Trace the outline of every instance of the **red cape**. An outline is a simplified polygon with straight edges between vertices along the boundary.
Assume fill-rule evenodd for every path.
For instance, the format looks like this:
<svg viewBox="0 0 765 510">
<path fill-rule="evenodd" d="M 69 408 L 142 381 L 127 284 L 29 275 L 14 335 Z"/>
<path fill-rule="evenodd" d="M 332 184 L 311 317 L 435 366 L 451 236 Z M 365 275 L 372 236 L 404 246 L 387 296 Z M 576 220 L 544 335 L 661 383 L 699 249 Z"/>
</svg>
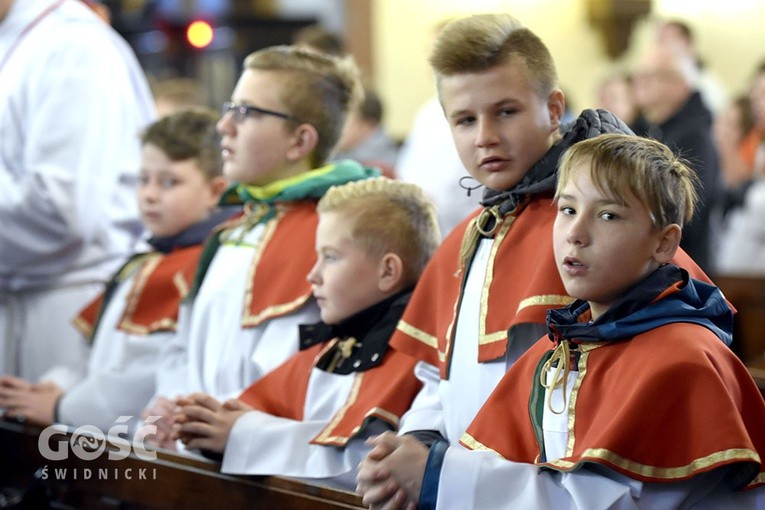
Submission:
<svg viewBox="0 0 765 510">
<path fill-rule="evenodd" d="M 647 482 L 666 482 L 686 479 L 722 466 L 737 464 L 740 483 L 750 488 L 765 483 L 761 457 L 765 452 L 765 401 L 744 365 L 718 337 L 702 326 L 686 323 L 672 323 L 636 336 L 630 340 L 604 344 L 582 343 L 578 378 L 569 401 L 569 426 L 567 451 L 563 458 L 539 464 L 560 471 L 573 471 L 588 463 L 602 464 L 635 479 Z M 518 360 L 503 378 L 460 440 L 469 449 L 492 449 L 508 460 L 527 463 L 538 463 L 540 451 L 531 417 L 531 390 L 539 360 L 554 346 L 544 337 Z"/>
</svg>

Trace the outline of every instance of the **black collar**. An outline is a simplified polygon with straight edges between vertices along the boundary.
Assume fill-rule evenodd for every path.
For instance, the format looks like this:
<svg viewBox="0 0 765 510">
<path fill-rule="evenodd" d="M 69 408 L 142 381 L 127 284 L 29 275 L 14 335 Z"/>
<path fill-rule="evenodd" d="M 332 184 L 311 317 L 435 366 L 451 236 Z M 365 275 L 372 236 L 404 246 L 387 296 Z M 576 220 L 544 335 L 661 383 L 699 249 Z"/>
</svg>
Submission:
<svg viewBox="0 0 765 510">
<path fill-rule="evenodd" d="M 334 339 L 338 340 L 316 363 L 317 368 L 339 374 L 348 374 L 367 370 L 381 363 L 388 347 L 388 343 L 411 296 L 411 289 L 407 289 L 380 302 L 362 311 L 335 325 L 328 325 L 322 322 L 299 326 L 301 351 L 319 343 L 326 342 Z M 355 339 L 354 343 L 342 343 L 350 339 Z"/>
</svg>

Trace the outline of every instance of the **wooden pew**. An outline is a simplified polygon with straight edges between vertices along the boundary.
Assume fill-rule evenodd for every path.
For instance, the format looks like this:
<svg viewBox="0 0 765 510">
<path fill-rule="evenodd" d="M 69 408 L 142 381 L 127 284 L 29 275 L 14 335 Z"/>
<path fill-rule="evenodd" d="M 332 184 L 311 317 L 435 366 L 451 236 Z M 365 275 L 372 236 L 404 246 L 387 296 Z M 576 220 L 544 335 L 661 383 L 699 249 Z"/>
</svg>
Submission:
<svg viewBox="0 0 765 510">
<path fill-rule="evenodd" d="M 108 439 L 97 458 L 83 460 L 71 450 L 71 434 L 58 433 L 47 442 L 53 450 L 69 449 L 65 460 L 52 460 L 44 457 L 38 444 L 41 429 L 0 419 L 0 489 L 33 487 L 39 497 L 55 502 L 56 508 L 123 509 L 186 508 L 190 509 L 229 508 L 319 510 L 364 508 L 357 494 L 278 477 L 231 476 L 219 473 L 219 463 L 186 456 L 163 450 L 157 451 L 155 459 L 143 460 L 133 450 L 124 458 L 110 461 L 108 452 L 116 452 L 121 458 L 120 447 Z"/>
<path fill-rule="evenodd" d="M 765 396 L 765 276 L 743 275 L 718 275 L 713 279 L 726 297 L 737 309 L 737 313 L 734 318 L 734 339 L 732 348 L 748 367 L 758 385 Z"/>
</svg>

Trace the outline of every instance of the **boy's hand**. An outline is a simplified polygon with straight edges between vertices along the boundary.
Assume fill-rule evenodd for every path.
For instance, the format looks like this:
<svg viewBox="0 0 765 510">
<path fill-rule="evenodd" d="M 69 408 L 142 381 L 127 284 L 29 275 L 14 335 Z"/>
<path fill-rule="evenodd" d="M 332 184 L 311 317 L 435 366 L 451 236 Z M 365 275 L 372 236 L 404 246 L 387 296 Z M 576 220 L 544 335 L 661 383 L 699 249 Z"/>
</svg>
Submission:
<svg viewBox="0 0 765 510">
<path fill-rule="evenodd" d="M 417 439 L 407 436 L 398 436 L 391 432 L 386 432 L 366 442 L 374 447 L 360 464 L 357 479 L 357 493 L 361 494 L 364 503 L 374 509 L 386 510 L 393 509 L 415 509 L 418 499 L 429 452 Z"/>
<path fill-rule="evenodd" d="M 163 397 L 158 397 L 152 406 L 147 408 L 142 411 L 142 418 L 145 420 L 156 415 L 160 417 L 152 422 L 157 428 L 156 434 L 145 437 L 146 443 L 153 446 L 172 450 L 176 450 L 176 445 L 173 439 L 173 432 L 172 427 L 174 423 L 174 415 L 176 408 L 176 404 L 167 398 Z"/>
<path fill-rule="evenodd" d="M 179 398 L 176 403 L 180 409 L 175 415 L 175 423 L 173 427 L 175 432 L 175 437 L 179 438 L 188 448 L 194 448 L 219 453 L 224 452 L 227 439 L 234 422 L 248 410 L 247 406 L 240 406 L 227 402 L 225 406 L 209 395 L 200 393 L 196 393 L 187 397 Z"/>
<path fill-rule="evenodd" d="M 46 426 L 54 423 L 57 400 L 63 395 L 64 390 L 54 382 L 44 382 L 33 384 L 23 379 L 12 376 L 1 376 L 0 381 L 0 406 L 4 409 L 6 416 L 23 418 L 37 425 Z"/>
</svg>

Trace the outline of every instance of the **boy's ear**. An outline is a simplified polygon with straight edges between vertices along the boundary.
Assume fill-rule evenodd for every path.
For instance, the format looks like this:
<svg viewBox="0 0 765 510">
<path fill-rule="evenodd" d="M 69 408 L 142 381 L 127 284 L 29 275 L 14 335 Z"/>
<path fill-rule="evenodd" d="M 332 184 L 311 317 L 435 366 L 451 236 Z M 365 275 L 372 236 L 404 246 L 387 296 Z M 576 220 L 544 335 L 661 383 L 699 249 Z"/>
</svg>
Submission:
<svg viewBox="0 0 765 510">
<path fill-rule="evenodd" d="M 209 192 L 204 199 L 208 203 L 208 207 L 212 210 L 218 205 L 220 198 L 228 185 L 228 180 L 223 176 L 216 176 L 208 181 L 208 190 Z"/>
<path fill-rule="evenodd" d="M 659 234 L 658 243 L 653 255 L 654 260 L 660 264 L 660 265 L 671 261 L 675 254 L 679 246 L 682 235 L 682 228 L 677 224 L 670 224 L 662 229 Z"/>
<path fill-rule="evenodd" d="M 287 157 L 292 161 L 298 161 L 303 159 L 310 155 L 318 143 L 318 132 L 314 126 L 310 124 L 305 123 L 298 126 L 293 133 L 293 143 L 287 152 Z"/>
<path fill-rule="evenodd" d="M 547 101 L 551 124 L 556 130 L 560 127 L 565 111 L 565 98 L 563 92 L 559 89 L 553 89 L 550 93 Z"/>
<path fill-rule="evenodd" d="M 210 182 L 210 187 L 213 195 L 220 197 L 229 185 L 229 182 L 227 178 L 223 176 L 215 176 Z"/>
<path fill-rule="evenodd" d="M 402 285 L 404 278 L 404 267 L 403 262 L 399 255 L 392 253 L 386 253 L 380 260 L 378 267 L 378 288 L 381 292 L 388 293 L 397 292 Z"/>
</svg>

